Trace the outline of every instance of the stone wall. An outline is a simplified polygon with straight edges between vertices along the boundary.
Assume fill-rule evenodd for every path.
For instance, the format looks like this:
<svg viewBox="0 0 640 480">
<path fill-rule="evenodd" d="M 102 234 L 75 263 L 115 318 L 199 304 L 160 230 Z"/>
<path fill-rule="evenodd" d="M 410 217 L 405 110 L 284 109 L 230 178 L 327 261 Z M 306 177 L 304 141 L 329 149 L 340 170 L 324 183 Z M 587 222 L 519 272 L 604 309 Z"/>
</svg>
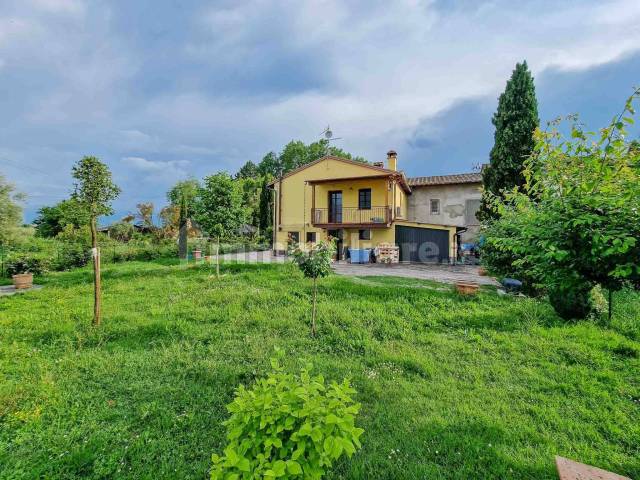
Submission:
<svg viewBox="0 0 640 480">
<path fill-rule="evenodd" d="M 408 196 L 408 217 L 410 221 L 425 223 L 463 227 L 467 227 L 468 231 L 461 235 L 462 242 L 472 242 L 477 240 L 479 229 L 479 222 L 475 217 L 475 212 L 479 206 L 481 195 L 480 184 L 467 183 L 463 184 L 438 185 L 434 186 L 412 186 L 412 194 Z M 431 199 L 439 201 L 439 213 L 431 214 Z"/>
</svg>

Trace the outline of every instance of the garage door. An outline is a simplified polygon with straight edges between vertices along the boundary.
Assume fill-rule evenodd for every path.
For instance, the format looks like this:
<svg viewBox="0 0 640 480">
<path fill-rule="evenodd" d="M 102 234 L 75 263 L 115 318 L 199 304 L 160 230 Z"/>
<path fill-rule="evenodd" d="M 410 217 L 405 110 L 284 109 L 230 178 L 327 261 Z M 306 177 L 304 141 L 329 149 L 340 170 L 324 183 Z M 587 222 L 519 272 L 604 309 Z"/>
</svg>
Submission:
<svg viewBox="0 0 640 480">
<path fill-rule="evenodd" d="M 395 234 L 396 236 L 396 243 L 400 248 L 400 261 L 426 263 L 449 263 L 449 231 L 443 230 L 402 226 L 396 226 Z"/>
</svg>

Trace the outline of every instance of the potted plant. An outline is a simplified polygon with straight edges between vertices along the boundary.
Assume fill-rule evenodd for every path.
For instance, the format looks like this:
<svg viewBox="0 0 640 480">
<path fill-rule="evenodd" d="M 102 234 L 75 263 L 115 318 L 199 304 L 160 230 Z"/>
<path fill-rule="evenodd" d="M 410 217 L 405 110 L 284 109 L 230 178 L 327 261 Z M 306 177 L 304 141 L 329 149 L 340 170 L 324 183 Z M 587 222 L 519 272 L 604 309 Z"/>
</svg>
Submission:
<svg viewBox="0 0 640 480">
<path fill-rule="evenodd" d="M 23 255 L 19 255 L 9 259 L 7 263 L 7 273 L 12 276 L 14 286 L 16 290 L 32 288 L 33 284 L 33 274 L 37 275 L 43 273 L 45 269 L 44 260 L 41 258 Z"/>
<path fill-rule="evenodd" d="M 479 290 L 479 285 L 475 283 L 471 282 L 457 281 L 455 284 L 456 291 L 460 294 L 465 295 L 476 295 Z"/>
<path fill-rule="evenodd" d="M 23 257 L 19 257 L 10 261 L 7 266 L 7 271 L 12 277 L 13 283 L 16 290 L 21 289 L 27 289 L 33 287 L 33 274 L 30 270 L 28 260 Z"/>
</svg>

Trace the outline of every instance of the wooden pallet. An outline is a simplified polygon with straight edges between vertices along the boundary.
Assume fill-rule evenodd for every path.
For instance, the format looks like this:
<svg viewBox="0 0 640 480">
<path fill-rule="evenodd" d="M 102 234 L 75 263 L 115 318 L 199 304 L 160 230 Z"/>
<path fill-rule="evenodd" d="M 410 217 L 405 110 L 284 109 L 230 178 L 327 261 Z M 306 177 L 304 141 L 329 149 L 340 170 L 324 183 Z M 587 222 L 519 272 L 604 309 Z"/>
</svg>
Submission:
<svg viewBox="0 0 640 480">
<path fill-rule="evenodd" d="M 376 259 L 378 263 L 399 263 L 399 247 L 395 245 L 384 243 L 380 243 L 376 248 Z"/>
</svg>

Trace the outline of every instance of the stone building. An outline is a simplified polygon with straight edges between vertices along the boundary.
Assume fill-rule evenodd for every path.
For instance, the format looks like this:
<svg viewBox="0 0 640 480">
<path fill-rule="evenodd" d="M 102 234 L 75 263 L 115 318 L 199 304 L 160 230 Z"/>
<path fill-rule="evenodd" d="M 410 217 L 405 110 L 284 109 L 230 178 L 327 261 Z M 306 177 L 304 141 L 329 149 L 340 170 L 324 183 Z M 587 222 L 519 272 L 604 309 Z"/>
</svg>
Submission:
<svg viewBox="0 0 640 480">
<path fill-rule="evenodd" d="M 480 205 L 481 198 L 482 174 L 478 172 L 449 175 L 407 178 L 407 182 L 411 188 L 412 193 L 408 198 L 408 217 L 414 221 L 432 224 L 456 226 L 460 233 L 460 242 L 473 242 L 477 240 L 481 223 L 475 218 Z"/>
</svg>

